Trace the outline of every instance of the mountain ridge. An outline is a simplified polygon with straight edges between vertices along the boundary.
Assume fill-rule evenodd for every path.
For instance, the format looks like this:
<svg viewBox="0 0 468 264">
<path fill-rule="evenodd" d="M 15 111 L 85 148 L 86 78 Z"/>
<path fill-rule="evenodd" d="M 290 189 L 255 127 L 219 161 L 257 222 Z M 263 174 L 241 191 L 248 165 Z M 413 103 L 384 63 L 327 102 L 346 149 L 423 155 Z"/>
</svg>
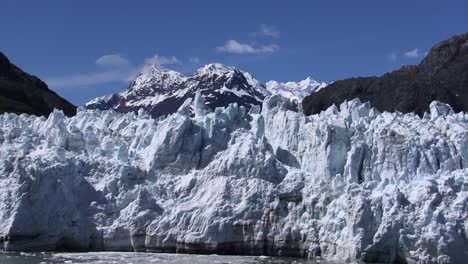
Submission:
<svg viewBox="0 0 468 264">
<path fill-rule="evenodd" d="M 379 77 L 355 77 L 334 82 L 317 92 L 305 97 L 302 103 L 305 113 L 309 115 L 325 110 L 333 104 L 338 105 L 347 100 L 358 98 L 363 101 L 370 102 L 377 110 L 393 112 L 397 111 L 405 113 L 414 112 L 420 115 L 429 110 L 430 103 L 435 100 L 450 104 L 455 112 L 468 111 L 468 32 L 448 39 L 437 44 L 429 51 L 427 55 L 418 65 L 404 66 L 397 70 L 385 74 Z"/>
<path fill-rule="evenodd" d="M 62 110 L 68 116 L 72 116 L 76 114 L 76 107 L 53 91 L 48 88 L 47 84 L 38 78 L 25 72 L 10 61 L 6 55 L 0 52 L 0 114 L 10 112 L 20 114 L 24 113 L 42 116 L 47 116 L 56 108 Z"/>
<path fill-rule="evenodd" d="M 187 98 L 193 98 L 198 90 L 206 99 L 206 104 L 213 112 L 216 107 L 224 107 L 232 103 L 236 103 L 247 108 L 256 105 L 260 106 L 266 97 L 276 93 L 275 89 L 271 89 L 259 81 L 251 74 L 236 67 L 228 66 L 218 63 L 211 63 L 201 67 L 188 77 L 159 65 L 147 65 L 126 90 L 107 96 L 96 98 L 85 104 L 85 108 L 102 110 L 113 109 L 119 112 L 137 112 L 141 107 L 154 117 L 175 113 Z M 300 96 L 308 91 L 313 91 L 320 83 L 309 78 L 306 83 L 293 85 L 293 82 L 287 82 L 292 86 L 281 90 L 284 96 L 290 94 L 289 98 L 297 100 Z M 173 81 L 163 85 L 163 77 Z M 297 94 L 293 94 L 294 88 L 298 89 Z M 149 68 L 154 70 L 144 70 Z"/>
<path fill-rule="evenodd" d="M 266 89 L 270 91 L 273 94 L 279 94 L 284 97 L 289 98 L 300 101 L 304 99 L 308 95 L 321 89 L 327 85 L 325 82 L 319 82 L 315 80 L 310 77 L 308 77 L 303 80 L 298 82 L 289 81 L 285 83 L 272 80 L 266 83 Z"/>
</svg>

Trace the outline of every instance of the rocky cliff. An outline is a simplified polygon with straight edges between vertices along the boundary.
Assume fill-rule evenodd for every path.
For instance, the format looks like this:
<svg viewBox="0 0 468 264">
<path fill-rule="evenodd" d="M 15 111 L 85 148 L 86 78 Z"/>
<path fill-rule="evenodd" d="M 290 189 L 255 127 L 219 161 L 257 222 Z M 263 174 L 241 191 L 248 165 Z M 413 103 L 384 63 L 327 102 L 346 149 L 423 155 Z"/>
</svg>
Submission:
<svg viewBox="0 0 468 264">
<path fill-rule="evenodd" d="M 405 113 L 415 112 L 420 115 L 429 110 L 430 103 L 435 100 L 450 104 L 454 111 L 468 111 L 468 33 L 448 39 L 434 46 L 420 64 L 415 66 L 405 66 L 398 70 L 385 74 L 380 77 L 368 77 L 354 78 L 336 81 L 317 92 L 310 95 L 303 100 L 303 106 L 306 114 L 314 114 L 324 110 L 334 104 L 338 105 L 347 100 L 358 98 L 365 102 L 370 102 L 372 106 L 381 111 L 399 111 Z"/>
<path fill-rule="evenodd" d="M 54 108 L 62 110 L 68 116 L 72 116 L 76 114 L 76 107 L 64 99 L 48 88 L 46 84 L 37 77 L 27 74 L 10 62 L 8 58 L 4 54 L 0 52 L 0 113 L 10 112 L 19 114 L 23 113 L 41 116 L 41 115 L 48 116 L 54 109 Z"/>
</svg>

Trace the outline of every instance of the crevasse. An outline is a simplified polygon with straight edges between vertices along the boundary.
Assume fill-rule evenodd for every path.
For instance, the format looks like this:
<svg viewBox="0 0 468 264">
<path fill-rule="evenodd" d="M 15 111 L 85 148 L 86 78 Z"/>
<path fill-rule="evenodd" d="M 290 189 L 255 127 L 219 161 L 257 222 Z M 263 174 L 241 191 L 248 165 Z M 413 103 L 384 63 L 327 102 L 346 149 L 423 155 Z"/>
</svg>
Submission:
<svg viewBox="0 0 468 264">
<path fill-rule="evenodd" d="M 166 252 L 252 254 L 322 257 L 329 260 L 383 262 L 461 263 L 467 259 L 468 199 L 468 114 L 453 112 L 448 105 L 432 102 L 429 113 L 422 118 L 413 114 L 381 113 L 355 99 L 311 117 L 289 109 L 295 108 L 290 101 L 279 96 L 273 96 L 264 101 L 262 109 L 254 107 L 248 111 L 234 104 L 208 112 L 202 98 L 198 93 L 194 101 L 187 100 L 176 113 L 165 118 L 153 119 L 143 112 L 122 114 L 111 111 L 81 110 L 74 118 L 66 118 L 61 111 L 55 111 L 47 118 L 23 115 L 5 114 L 0 117 L 0 246 L 5 250 L 108 250 Z"/>
</svg>

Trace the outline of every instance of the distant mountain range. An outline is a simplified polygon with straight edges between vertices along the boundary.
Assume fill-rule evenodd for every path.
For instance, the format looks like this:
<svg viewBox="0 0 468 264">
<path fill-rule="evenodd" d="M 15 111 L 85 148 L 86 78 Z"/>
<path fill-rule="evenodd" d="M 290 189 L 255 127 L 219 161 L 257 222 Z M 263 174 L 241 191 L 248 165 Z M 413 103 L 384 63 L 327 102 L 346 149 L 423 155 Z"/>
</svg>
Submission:
<svg viewBox="0 0 468 264">
<path fill-rule="evenodd" d="M 274 94 L 278 94 L 284 97 L 301 101 L 307 96 L 314 92 L 315 92 L 325 87 L 327 84 L 323 82 L 319 82 L 309 77 L 299 82 L 291 82 L 293 81 L 282 83 L 275 81 L 270 81 L 266 83 L 266 88 L 270 93 Z"/>
<path fill-rule="evenodd" d="M 36 115 L 47 115 L 55 108 L 65 111 L 63 112 L 68 116 L 72 116 L 76 114 L 76 107 L 72 104 L 59 96 L 54 92 L 48 88 L 46 84 L 38 78 L 24 72 L 19 68 L 10 62 L 8 58 L 4 54 L 0 52 L 0 113 L 10 112 L 19 114 L 24 113 Z"/>
<path fill-rule="evenodd" d="M 299 101 L 316 89 L 326 85 L 308 78 L 298 83 L 293 82 L 281 83 L 274 81 L 269 82 L 265 85 L 257 80 L 249 73 L 236 68 L 215 63 L 206 65 L 197 70 L 192 76 L 187 77 L 180 73 L 165 68 L 159 65 L 148 65 L 137 77 L 126 90 L 109 96 L 99 97 L 87 103 L 85 107 L 89 109 L 97 109 L 101 110 L 112 109 L 121 112 L 137 111 L 142 108 L 155 117 L 174 113 L 182 104 L 188 98 L 194 97 L 195 93 L 199 90 L 204 97 L 207 106 L 213 110 L 217 107 L 223 107 L 233 103 L 249 108 L 254 105 L 261 105 L 264 98 L 272 94 L 279 94 Z"/>
<path fill-rule="evenodd" d="M 429 110 L 430 103 L 435 100 L 450 104 L 455 111 L 463 111 L 468 112 L 468 33 L 448 39 L 434 46 L 420 64 L 415 66 L 405 66 L 398 70 L 385 74 L 380 77 L 351 78 L 334 82 L 323 89 L 306 97 L 303 102 L 303 107 L 306 114 L 314 114 L 326 109 L 333 104 L 339 105 L 346 100 L 348 101 L 354 98 L 358 98 L 362 101 L 371 103 L 371 105 L 381 111 L 387 111 L 391 112 L 398 111 L 406 113 L 414 112 L 420 115 Z"/>
<path fill-rule="evenodd" d="M 360 77 L 336 81 L 328 85 L 309 78 L 299 82 L 284 82 L 270 81 L 264 84 L 255 79 L 253 75 L 237 68 L 215 63 L 206 65 L 197 70 L 193 75 L 188 77 L 178 72 L 167 69 L 159 65 L 147 65 L 125 91 L 106 96 L 95 98 L 86 104 L 85 108 L 103 110 L 112 109 L 119 112 L 135 112 L 142 108 L 154 117 L 175 113 L 187 98 L 192 98 L 199 89 L 204 97 L 206 104 L 211 110 L 233 103 L 249 108 L 253 105 L 261 105 L 265 97 L 276 94 L 301 102 L 305 113 L 311 115 L 326 109 L 333 104 L 337 105 L 358 97 L 361 101 L 368 102 L 380 111 L 414 112 L 420 115 L 429 110 L 429 104 L 435 100 L 450 104 L 455 111 L 468 111 L 468 33 L 448 39 L 434 46 L 420 64 L 415 66 L 407 66 L 379 77 Z M 26 73 L 11 63 L 6 56 L 0 53 L 0 113 L 8 112 L 47 115 L 55 108 L 63 110 L 66 115 L 71 116 L 76 113 L 76 107 L 49 89 L 46 84 L 36 77 Z"/>
<path fill-rule="evenodd" d="M 306 114 L 314 114 L 326 109 L 333 104 L 339 105 L 343 102 L 358 98 L 362 101 L 369 102 L 377 109 L 381 111 L 387 111 L 414 112 L 420 115 L 429 110 L 429 106 L 432 101 L 439 101 L 450 104 L 455 111 L 468 111 L 468 34 L 463 34 L 442 42 L 433 47 L 420 64 L 415 66 L 405 66 L 398 70 L 385 74 L 380 77 L 360 77 L 336 81 L 328 85 L 309 78 L 299 82 L 290 82 L 282 83 L 275 81 L 270 81 L 264 84 L 255 79 L 253 75 L 240 69 L 219 64 L 209 64 L 202 67 L 189 77 L 157 65 L 148 66 L 125 91 L 108 96 L 96 98 L 85 105 L 87 109 L 112 109 L 122 112 L 136 111 L 142 108 L 155 117 L 174 113 L 187 98 L 193 97 L 198 89 L 206 99 L 206 105 L 212 109 L 234 103 L 247 107 L 254 105 L 260 105 L 265 97 L 274 94 L 278 94 L 288 98 L 302 102 L 303 108 Z"/>
</svg>

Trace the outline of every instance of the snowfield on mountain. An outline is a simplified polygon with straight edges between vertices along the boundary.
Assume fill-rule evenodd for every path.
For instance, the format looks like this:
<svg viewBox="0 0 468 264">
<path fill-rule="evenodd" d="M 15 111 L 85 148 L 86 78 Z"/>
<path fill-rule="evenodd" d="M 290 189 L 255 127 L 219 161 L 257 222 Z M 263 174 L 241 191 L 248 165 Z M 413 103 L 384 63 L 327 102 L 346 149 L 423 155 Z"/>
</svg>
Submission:
<svg viewBox="0 0 468 264">
<path fill-rule="evenodd" d="M 260 105 L 267 96 L 279 94 L 285 97 L 300 101 L 309 94 L 324 87 L 326 83 L 320 83 L 309 78 L 298 83 L 292 82 L 282 83 L 271 81 L 264 85 L 252 75 L 235 67 L 226 66 L 218 63 L 212 63 L 199 68 L 192 76 L 187 77 L 180 73 L 163 67 L 157 64 L 145 66 L 141 72 L 126 90 L 108 96 L 98 97 L 86 103 L 85 108 L 90 109 L 107 110 L 111 109 L 121 113 L 136 112 L 141 108 L 155 118 L 175 113 L 180 106 L 189 98 L 193 98 L 198 90 L 205 97 L 206 105 L 213 110 L 217 107 L 227 107 L 230 103 L 235 103 L 248 109 L 252 106 Z"/>
<path fill-rule="evenodd" d="M 353 100 L 311 116 L 291 110 L 292 106 L 288 99 L 278 96 L 267 97 L 262 107 L 254 106 L 249 109 L 234 104 L 211 111 L 198 91 L 193 99 L 187 99 L 175 113 L 163 118 L 154 119 L 144 112 L 121 114 L 114 111 L 80 110 L 75 117 L 68 118 L 57 110 L 47 118 L 25 115 L 5 114 L 0 117 L 0 246 L 5 250 L 88 250 L 244 254 L 322 257 L 327 260 L 348 261 L 428 263 L 462 263 L 467 260 L 468 197 L 468 113 L 454 113 L 448 105 L 432 102 L 429 112 L 422 118 L 414 114 L 380 113 L 365 103 Z"/>
<path fill-rule="evenodd" d="M 283 83 L 275 81 L 270 81 L 266 83 L 266 89 L 273 95 L 277 94 L 290 99 L 297 100 L 301 102 L 307 96 L 325 87 L 327 84 L 323 82 L 319 82 L 309 77 L 299 82 L 291 82 L 293 81 Z"/>
</svg>

